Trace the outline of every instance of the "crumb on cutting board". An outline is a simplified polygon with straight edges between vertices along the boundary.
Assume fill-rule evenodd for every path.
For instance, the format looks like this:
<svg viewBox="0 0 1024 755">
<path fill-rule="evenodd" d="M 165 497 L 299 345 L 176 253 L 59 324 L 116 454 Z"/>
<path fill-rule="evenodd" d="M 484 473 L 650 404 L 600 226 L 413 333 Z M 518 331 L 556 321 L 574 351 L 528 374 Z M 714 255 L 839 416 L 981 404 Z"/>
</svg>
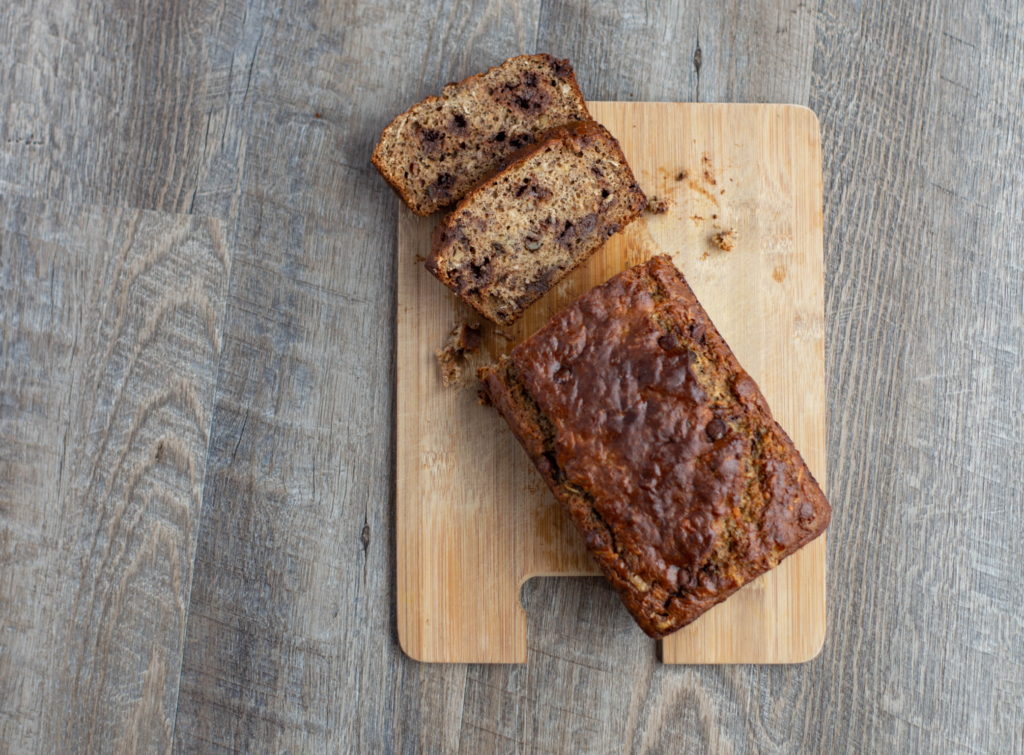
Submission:
<svg viewBox="0 0 1024 755">
<path fill-rule="evenodd" d="M 706 153 L 702 154 L 703 177 L 706 182 L 711 185 L 717 185 L 717 181 L 712 171 L 712 162 Z"/>
<path fill-rule="evenodd" d="M 653 196 L 648 197 L 646 209 L 649 214 L 664 214 L 668 212 L 669 206 L 669 202 L 667 199 L 651 195 Z"/>
<path fill-rule="evenodd" d="M 685 181 L 688 177 L 688 172 L 685 170 L 680 170 L 675 176 L 675 181 L 680 182 Z"/>
<path fill-rule="evenodd" d="M 737 237 L 737 233 L 735 229 L 730 229 L 714 234 L 711 238 L 711 243 L 716 247 L 722 251 L 729 252 L 734 249 Z"/>
<path fill-rule="evenodd" d="M 481 344 L 481 335 L 479 323 L 471 324 L 461 323 L 451 331 L 444 346 L 435 352 L 440 370 L 442 384 L 446 387 L 457 385 L 461 383 L 464 377 L 463 370 L 466 363 L 466 355 L 477 351 Z"/>
</svg>

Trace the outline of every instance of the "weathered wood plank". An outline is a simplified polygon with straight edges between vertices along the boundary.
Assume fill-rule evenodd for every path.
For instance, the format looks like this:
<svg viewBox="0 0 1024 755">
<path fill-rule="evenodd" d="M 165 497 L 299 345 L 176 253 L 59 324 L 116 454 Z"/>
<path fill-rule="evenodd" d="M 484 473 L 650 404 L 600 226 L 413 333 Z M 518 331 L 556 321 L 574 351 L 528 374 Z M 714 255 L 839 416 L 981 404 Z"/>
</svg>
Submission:
<svg viewBox="0 0 1024 755">
<path fill-rule="evenodd" d="M 229 9 L 214 0 L 187 0 L 171 3 L 146 3 L 134 8 L 56 0 L 23 0 L 6 4 L 0 18 L 0 73 L 5 88 L 0 103 L 0 191 L 78 202 L 192 213 L 194 192 L 201 173 L 207 180 L 231 180 L 210 156 L 228 124 L 224 80 L 236 62 L 229 54 L 235 40 L 236 15 L 244 11 L 236 2 Z"/>
<path fill-rule="evenodd" d="M 394 636 L 392 512 L 393 232 L 396 203 L 367 162 L 378 132 L 395 112 L 451 79 L 467 75 L 532 44 L 536 4 L 494 3 L 470 11 L 460 3 L 445 4 L 425 16 L 419 2 L 386 7 L 327 3 L 302 8 L 252 4 L 241 37 L 257 40 L 242 126 L 245 154 L 235 236 L 240 250 L 234 266 L 192 602 L 176 737 L 180 749 L 321 749 L 341 738 L 348 749 L 378 750 L 401 737 L 408 747 L 453 745 L 465 669 L 449 669 L 439 685 L 449 692 L 445 704 L 415 711 L 417 725 L 402 732 L 404 690 L 427 689 L 434 683 L 402 660 Z M 199 186 L 197 207 L 228 205 L 225 195 Z M 445 38 L 481 41 L 458 49 L 436 43 Z"/>
<path fill-rule="evenodd" d="M 814 13 L 806 3 L 793 0 L 706 3 L 694 2 L 657 3 L 563 0 L 549 0 L 543 3 L 536 47 L 573 59 L 586 97 L 597 100 L 626 100 L 728 102 L 771 102 L 805 105 L 810 83 L 814 35 Z"/>
<path fill-rule="evenodd" d="M 825 138 L 828 354 L 830 365 L 830 473 L 835 510 L 830 588 L 832 632 L 824 650 L 822 678 L 814 682 L 810 713 L 824 717 L 839 706 L 861 713 L 810 733 L 824 750 L 839 748 L 854 738 L 866 750 L 999 752 L 1024 746 L 1020 721 L 1024 711 L 1024 585 L 1020 579 L 1024 540 L 1004 535 L 1024 525 L 1024 418 L 1020 388 L 1024 381 L 1024 155 L 1021 136 L 1024 18 L 1020 4 L 969 2 L 896 5 L 878 2 L 856 8 L 829 4 L 820 11 L 811 104 L 819 113 Z"/>
<path fill-rule="evenodd" d="M 178 681 L 202 491 L 229 261 L 217 220 L 0 198 L 0 612 L 0 742 L 13 751 L 50 752 L 105 749 L 152 751 L 169 749 L 177 703 Z"/>
</svg>

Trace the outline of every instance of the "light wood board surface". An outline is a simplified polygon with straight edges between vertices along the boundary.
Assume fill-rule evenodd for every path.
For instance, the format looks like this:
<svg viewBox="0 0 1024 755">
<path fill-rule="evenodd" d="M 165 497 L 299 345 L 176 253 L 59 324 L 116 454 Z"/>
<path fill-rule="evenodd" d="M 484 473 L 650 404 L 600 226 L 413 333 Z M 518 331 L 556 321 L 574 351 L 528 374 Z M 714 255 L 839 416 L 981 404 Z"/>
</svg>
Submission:
<svg viewBox="0 0 1024 755">
<path fill-rule="evenodd" d="M 484 347 L 474 366 L 508 350 L 581 294 L 625 268 L 658 253 L 670 253 L 742 363 L 760 385 L 774 411 L 823 485 L 825 480 L 825 432 L 821 158 L 817 118 L 799 106 L 594 102 L 591 113 L 618 137 L 643 189 L 667 202 L 667 213 L 646 215 L 614 238 L 507 329 L 483 325 Z M 397 330 L 397 575 L 398 628 L 403 650 L 422 661 L 517 663 L 527 662 L 526 616 L 518 598 L 521 584 L 532 577 L 597 573 L 579 538 L 500 416 L 479 404 L 471 368 L 462 387 L 443 387 L 435 353 L 456 323 L 481 321 L 417 263 L 428 254 L 434 218 L 418 218 L 403 208 L 399 220 Z M 663 642 L 662 657 L 666 663 L 789 663 L 810 660 L 820 649 L 825 636 L 825 538 L 821 538 Z M 732 232 L 734 248 L 726 252 L 714 243 L 715 235 Z"/>
</svg>

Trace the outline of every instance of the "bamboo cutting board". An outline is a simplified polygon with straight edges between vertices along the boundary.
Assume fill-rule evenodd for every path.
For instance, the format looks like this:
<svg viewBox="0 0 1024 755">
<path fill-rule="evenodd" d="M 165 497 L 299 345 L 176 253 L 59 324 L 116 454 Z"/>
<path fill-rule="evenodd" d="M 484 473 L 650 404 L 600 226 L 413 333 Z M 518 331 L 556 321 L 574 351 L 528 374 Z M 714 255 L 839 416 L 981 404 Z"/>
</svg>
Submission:
<svg viewBox="0 0 1024 755">
<path fill-rule="evenodd" d="M 484 323 L 484 345 L 469 368 L 503 354 L 589 288 L 656 253 L 670 253 L 743 366 L 757 380 L 781 425 L 788 431 L 820 483 L 825 483 L 825 413 L 823 327 L 822 180 L 818 121 L 811 111 L 798 106 L 590 102 L 593 115 L 618 137 L 644 191 L 668 201 L 667 213 L 645 216 L 613 239 L 506 330 Z M 434 354 L 456 323 L 480 321 L 417 262 L 428 253 L 434 218 L 420 219 L 402 207 L 398 228 L 397 355 L 397 587 L 399 640 L 405 653 L 421 661 L 519 663 L 527 661 L 526 616 L 519 599 L 520 586 L 530 577 L 597 574 L 579 538 L 498 413 L 478 404 L 474 379 L 461 388 L 442 387 Z M 796 663 L 818 654 L 825 636 L 825 540 L 823 536 L 662 643 L 662 660 L 667 663 Z M 735 247 L 727 253 L 713 243 L 714 234 L 735 230 Z"/>
</svg>

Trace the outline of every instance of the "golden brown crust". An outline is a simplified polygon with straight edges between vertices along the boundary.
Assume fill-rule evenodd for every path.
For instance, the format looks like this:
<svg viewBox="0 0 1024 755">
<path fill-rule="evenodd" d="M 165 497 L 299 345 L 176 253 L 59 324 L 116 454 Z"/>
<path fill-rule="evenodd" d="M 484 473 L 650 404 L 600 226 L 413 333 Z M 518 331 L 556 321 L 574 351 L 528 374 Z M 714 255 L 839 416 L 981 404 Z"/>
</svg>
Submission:
<svg viewBox="0 0 1024 755">
<path fill-rule="evenodd" d="M 507 421 L 585 540 L 588 548 L 641 628 L 652 637 L 663 637 L 691 621 L 819 535 L 830 522 L 830 506 L 788 436 L 773 419 L 762 394 L 725 344 L 684 280 L 667 257 L 657 257 L 611 279 L 562 312 L 495 366 L 479 370 L 485 396 Z"/>
<path fill-rule="evenodd" d="M 414 201 L 411 195 L 392 173 L 388 167 L 384 165 L 379 153 L 379 141 L 378 145 L 371 157 L 371 163 L 378 171 L 395 193 L 410 210 L 420 216 L 429 216 L 432 212 L 418 209 L 414 206 Z"/>
<path fill-rule="evenodd" d="M 386 137 L 389 133 L 400 128 L 415 112 L 435 103 L 443 103 L 451 93 L 479 81 L 512 64 L 530 62 L 546 65 L 557 70 L 565 70 L 563 82 L 570 87 L 571 93 L 569 99 L 576 100 L 576 118 L 591 118 L 570 61 L 558 59 L 546 53 L 515 56 L 461 81 L 447 84 L 440 95 L 432 95 L 414 104 L 392 119 L 383 129 L 371 157 L 371 162 L 403 202 L 417 215 L 426 216 L 459 200 L 461 196 L 454 196 L 447 203 L 438 205 L 426 204 L 412 192 L 407 184 L 385 157 L 384 152 Z M 499 169 L 505 160 L 501 159 L 494 162 L 491 172 Z"/>
</svg>

